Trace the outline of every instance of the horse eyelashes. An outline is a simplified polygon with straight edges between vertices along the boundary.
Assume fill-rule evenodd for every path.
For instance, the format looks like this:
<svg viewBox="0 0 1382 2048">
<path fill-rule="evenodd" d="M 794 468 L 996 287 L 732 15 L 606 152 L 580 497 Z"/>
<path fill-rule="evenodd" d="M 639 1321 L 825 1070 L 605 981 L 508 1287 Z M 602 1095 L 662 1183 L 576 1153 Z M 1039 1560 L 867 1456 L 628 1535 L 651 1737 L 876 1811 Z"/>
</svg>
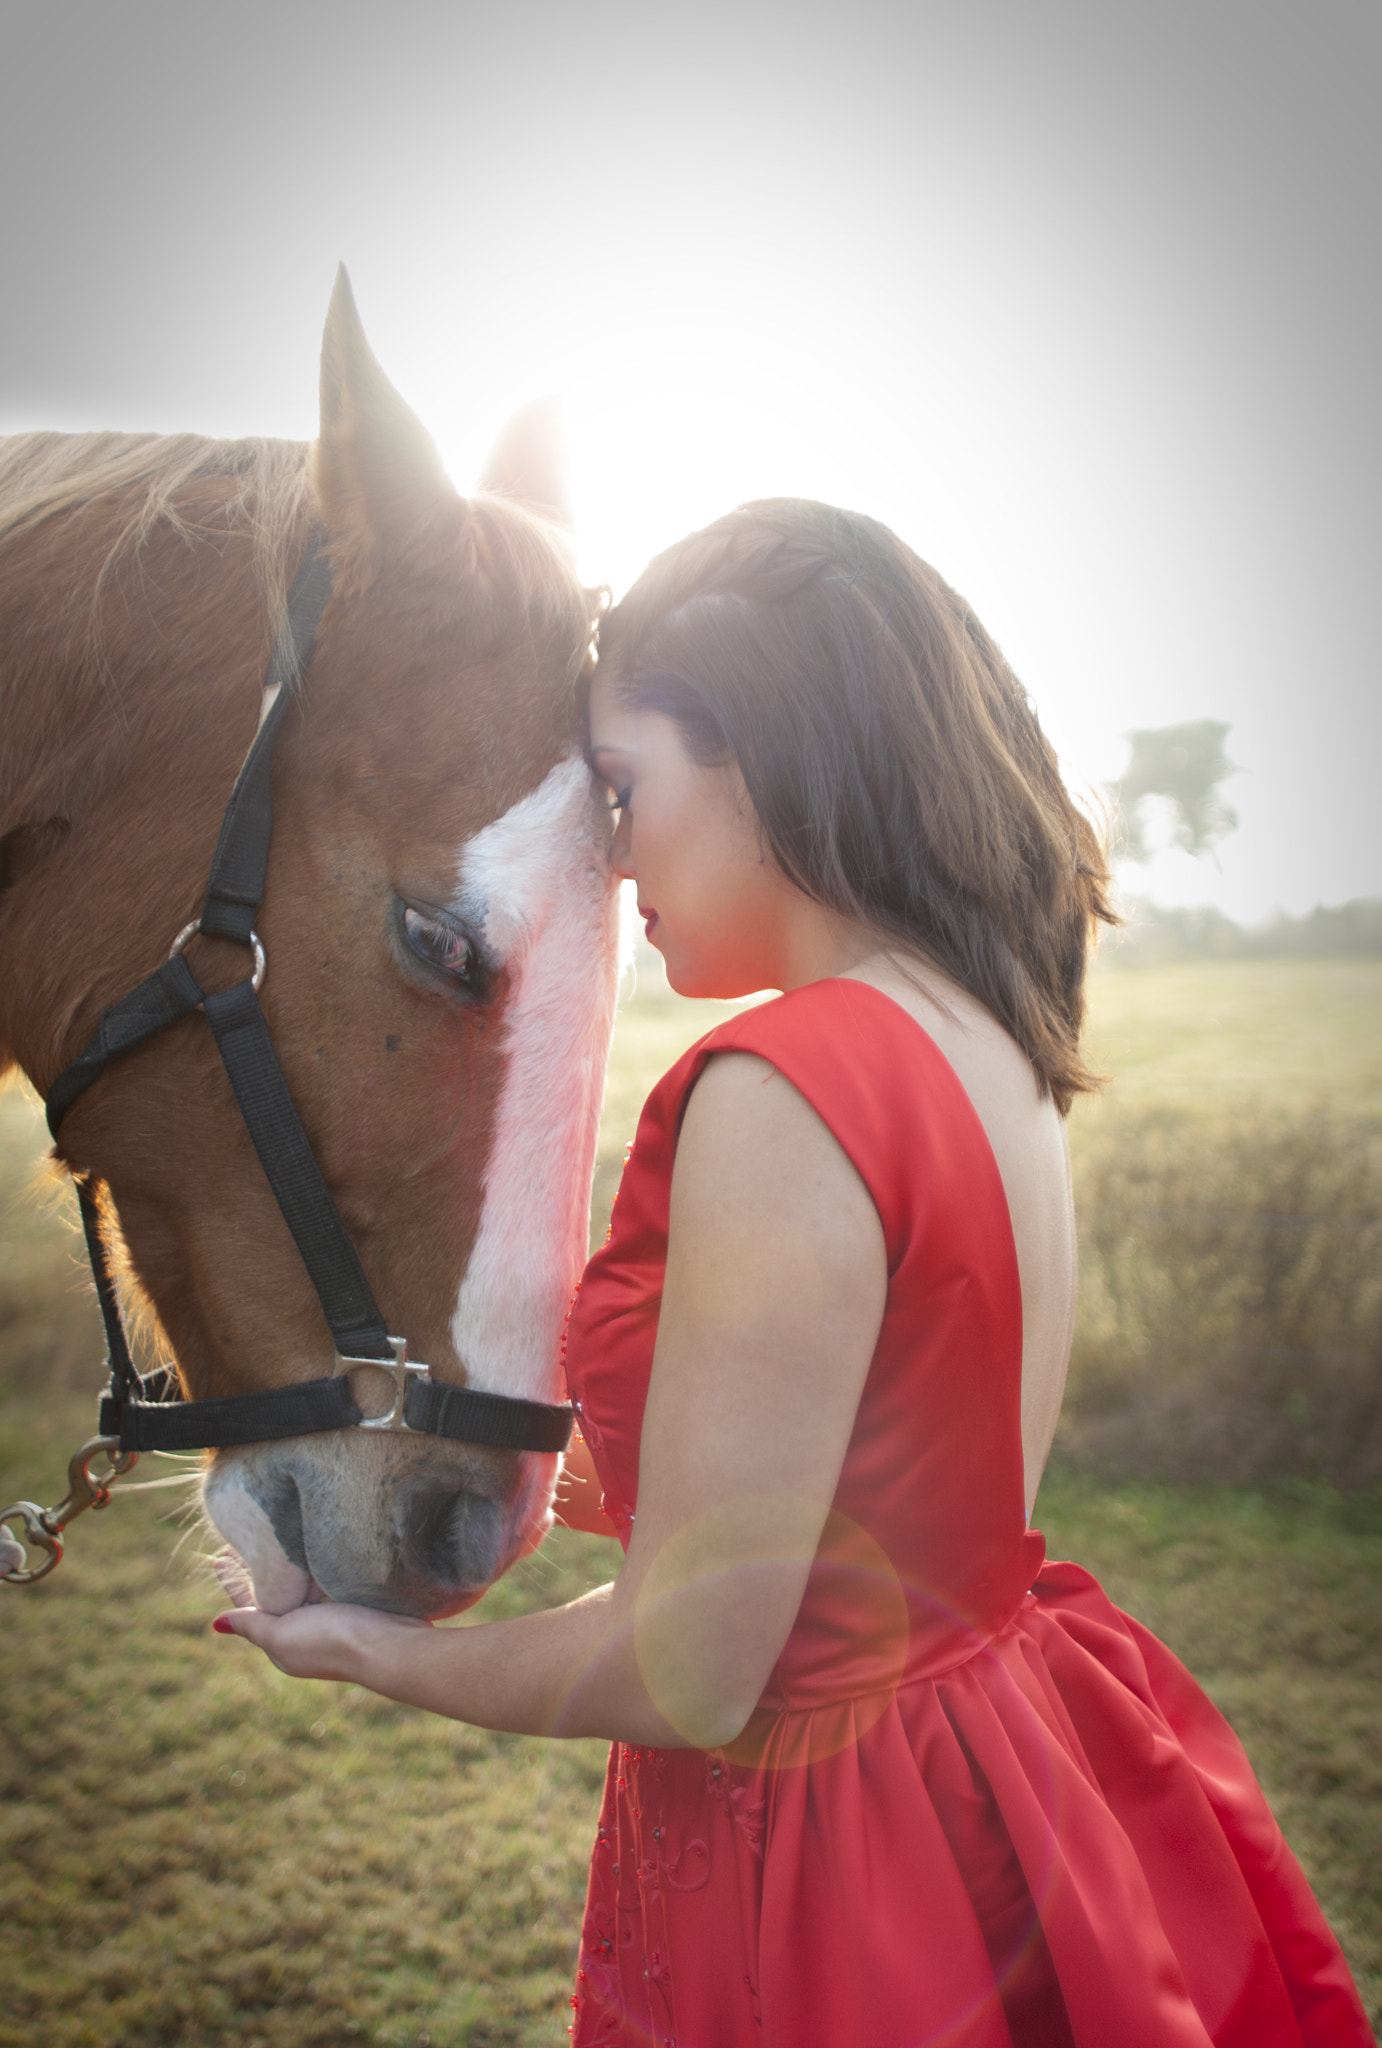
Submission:
<svg viewBox="0 0 1382 2048">
<path fill-rule="evenodd" d="M 406 904 L 403 909 L 402 926 L 408 944 L 413 952 L 428 965 L 459 981 L 470 982 L 477 963 L 474 949 L 467 935 L 440 917 L 422 912 Z"/>
</svg>

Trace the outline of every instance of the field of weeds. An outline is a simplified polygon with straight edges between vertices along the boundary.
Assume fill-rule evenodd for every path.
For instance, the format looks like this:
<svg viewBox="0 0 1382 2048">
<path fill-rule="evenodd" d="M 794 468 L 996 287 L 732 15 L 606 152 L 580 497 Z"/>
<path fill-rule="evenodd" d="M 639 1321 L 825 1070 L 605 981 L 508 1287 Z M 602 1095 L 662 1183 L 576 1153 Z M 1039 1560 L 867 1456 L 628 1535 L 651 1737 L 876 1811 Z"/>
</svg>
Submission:
<svg viewBox="0 0 1382 2048">
<path fill-rule="evenodd" d="M 1185 1658 L 1236 1725 L 1349 1953 L 1376 2021 L 1382 2017 L 1382 1776 L 1375 1730 L 1382 1662 L 1382 1502 L 1378 1458 L 1378 1135 L 1382 1128 L 1382 962 L 1207 961 L 1098 975 L 1093 1050 L 1116 1085 L 1071 1121 L 1085 1271 L 1068 1419 L 1037 1512 L 1052 1554 L 1077 1556 Z M 4 1859 L 0 1885 L 0 2048 L 135 2048 L 370 2041 L 422 2048 L 524 2048 L 563 2040 L 583 1880 L 603 1764 L 600 1744 L 545 1745 L 433 1721 L 351 1690 L 291 1683 L 207 1629 L 216 1601 L 181 1487 L 127 1495 L 74 1527 L 63 1568 L 34 1592 L 3 1592 Z M 0 1095 L 0 1499 L 59 1497 L 66 1454 L 90 1428 L 101 1341 L 60 1191 L 41 1186 L 42 1123 L 30 1098 Z M 620 1017 L 597 1179 L 597 1236 L 646 1086 L 723 1008 L 680 1003 L 648 980 Z M 614 1568 L 613 1546 L 562 1532 L 488 1596 L 481 1617 L 568 1598 Z M 177 1475 L 169 1461 L 144 1459 L 136 1480 Z"/>
<path fill-rule="evenodd" d="M 1079 1318 L 1061 1439 L 1062 1456 L 1100 1474 L 1260 1482 L 1295 1476 L 1357 1489 L 1382 1483 L 1382 962 L 1362 961 L 1186 963 L 1142 971 L 1103 971 L 1095 980 L 1092 1039 L 1095 1060 L 1116 1079 L 1102 1098 L 1078 1106 L 1070 1125 L 1082 1256 Z"/>
</svg>

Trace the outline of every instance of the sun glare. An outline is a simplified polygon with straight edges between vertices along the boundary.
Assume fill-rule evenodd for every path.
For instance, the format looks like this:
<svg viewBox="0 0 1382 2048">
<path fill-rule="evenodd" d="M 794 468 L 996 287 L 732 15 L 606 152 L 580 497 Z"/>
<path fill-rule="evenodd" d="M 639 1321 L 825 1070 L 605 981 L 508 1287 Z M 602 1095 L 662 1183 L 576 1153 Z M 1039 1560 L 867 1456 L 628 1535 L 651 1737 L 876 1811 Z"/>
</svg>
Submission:
<svg viewBox="0 0 1382 2048">
<path fill-rule="evenodd" d="M 400 323 L 378 341 L 405 394 L 434 429 L 459 486 L 471 486 L 507 417 L 537 396 L 556 395 L 565 419 L 581 573 L 620 594 L 658 550 L 749 497 L 794 495 L 838 503 L 880 517 L 972 603 L 1030 693 L 1075 794 L 1095 811 L 1127 762 L 1127 730 L 1208 716 L 1231 720 L 1245 764 L 1266 766 L 1273 733 L 1245 661 L 1242 615 L 1222 595 L 1270 557 L 1254 514 L 1225 515 L 1231 447 L 1197 406 L 1151 378 L 1135 338 L 1104 334 L 1074 290 L 1056 318 L 1031 321 L 1014 341 L 960 250 L 943 320 L 918 286 L 865 305 L 845 287 L 791 300 L 777 282 L 682 238 L 672 262 L 655 235 L 629 233 L 637 292 L 562 326 L 515 280 L 498 330 L 440 306 L 424 335 Z M 1257 820 L 1248 783 L 1240 789 L 1243 830 L 1217 866 L 1172 852 L 1129 886 L 1232 902 L 1238 915 L 1263 916 L 1290 876 L 1268 879 L 1271 832 L 1244 862 Z M 437 339 L 465 335 L 463 361 Z M 1071 347 L 1086 325 L 1101 341 Z M 572 304 L 585 286 L 572 272 Z"/>
</svg>

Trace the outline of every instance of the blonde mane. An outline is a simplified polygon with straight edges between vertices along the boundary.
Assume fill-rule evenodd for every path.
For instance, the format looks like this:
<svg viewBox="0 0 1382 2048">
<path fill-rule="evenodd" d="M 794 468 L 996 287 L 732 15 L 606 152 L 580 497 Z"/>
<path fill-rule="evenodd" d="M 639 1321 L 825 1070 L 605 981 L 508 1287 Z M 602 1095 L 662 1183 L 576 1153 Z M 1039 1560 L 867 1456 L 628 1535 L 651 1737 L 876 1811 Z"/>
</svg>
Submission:
<svg viewBox="0 0 1382 2048">
<path fill-rule="evenodd" d="M 265 438 L 224 441 L 193 435 L 29 432 L 0 439 L 0 549 L 52 518 L 102 507 L 118 512 L 102 553 L 87 564 L 91 580 L 77 599 L 95 609 L 108 576 L 123 558 L 137 552 L 156 526 L 171 527 L 190 541 L 193 535 L 177 501 L 191 484 L 221 478 L 231 486 L 223 502 L 225 527 L 245 533 L 252 545 L 257 579 L 268 611 L 276 614 L 284 600 L 284 557 L 314 502 L 309 444 Z"/>
</svg>

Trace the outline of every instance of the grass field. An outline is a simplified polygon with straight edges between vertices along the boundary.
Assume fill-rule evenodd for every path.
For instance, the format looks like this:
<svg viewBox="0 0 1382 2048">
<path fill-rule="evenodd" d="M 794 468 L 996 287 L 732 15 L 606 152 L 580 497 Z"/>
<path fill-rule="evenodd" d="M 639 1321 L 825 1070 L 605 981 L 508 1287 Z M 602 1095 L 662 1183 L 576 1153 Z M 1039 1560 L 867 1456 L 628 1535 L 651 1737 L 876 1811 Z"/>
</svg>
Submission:
<svg viewBox="0 0 1382 2048">
<path fill-rule="evenodd" d="M 1093 1065 L 1113 1079 L 1106 1096 L 1076 1112 L 1074 1143 L 1078 1147 L 1083 1122 L 1147 1102 L 1243 1107 L 1324 1105 L 1382 1127 L 1382 960 L 1365 957 L 1335 960 L 1183 961 L 1146 969 L 1119 967 L 1112 947 L 1093 975 L 1087 1046 Z"/>
<path fill-rule="evenodd" d="M 3 1592 L 4 1865 L 0 1881 L 0 2048 L 134 2048 L 373 2041 L 417 2048 L 554 2048 L 563 2036 L 583 1880 L 604 1758 L 598 1743 L 542 1744 L 433 1721 L 348 1689 L 293 1684 L 207 1628 L 218 1599 L 195 1557 L 200 1538 L 178 1527 L 178 1491 L 131 1492 L 74 1527 L 63 1569 L 31 1593 Z M 1254 1487 L 1109 1481 L 1057 1460 L 1037 1510 L 1052 1554 L 1077 1556 L 1184 1657 L 1233 1720 L 1344 1942 L 1377 2022 L 1382 2016 L 1382 1758 L 1375 1734 L 1382 1664 L 1382 1496 L 1293 1478 Z M 1106 1156 L 1121 1118 L 1253 1127 L 1266 1109 L 1320 1112 L 1371 1137 L 1382 1117 L 1382 963 L 1268 961 L 1103 971 L 1095 982 L 1095 1057 L 1120 1076 L 1106 1103 L 1078 1114 L 1073 1134 L 1077 1168 Z M 32 1105 L 15 1090 L 0 1098 L 0 1496 L 59 1497 L 66 1453 L 88 1430 L 100 1339 L 57 1208 L 23 1199 L 42 1140 Z M 683 1004 L 646 984 L 620 1019 L 597 1181 L 606 1203 L 645 1087 L 722 1009 Z M 609 1574 L 612 1545 L 562 1532 L 490 1594 L 481 1616 L 560 1600 Z M 146 1458 L 138 1481 L 170 1469 Z"/>
</svg>

